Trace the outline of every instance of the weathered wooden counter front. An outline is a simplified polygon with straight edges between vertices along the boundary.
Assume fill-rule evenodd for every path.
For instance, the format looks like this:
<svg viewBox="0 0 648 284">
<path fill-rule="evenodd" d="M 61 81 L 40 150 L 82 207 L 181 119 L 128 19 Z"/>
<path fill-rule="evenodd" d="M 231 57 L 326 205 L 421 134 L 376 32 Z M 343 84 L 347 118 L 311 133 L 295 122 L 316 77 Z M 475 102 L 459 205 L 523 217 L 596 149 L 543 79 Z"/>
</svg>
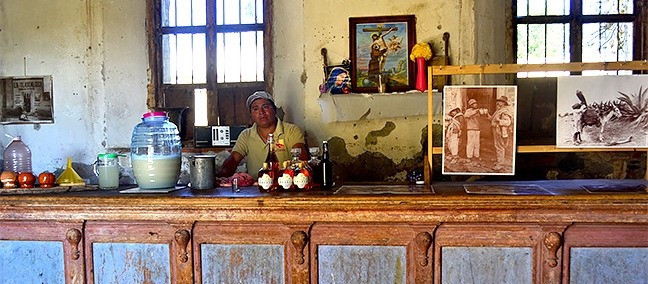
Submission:
<svg viewBox="0 0 648 284">
<path fill-rule="evenodd" d="M 462 183 L 433 184 L 434 193 L 398 194 L 333 194 L 329 191 L 286 194 L 261 194 L 254 188 L 245 188 L 238 194 L 227 188 L 199 191 L 185 189 L 166 194 L 120 194 L 116 191 L 90 191 L 35 195 L 0 195 L 0 283 L 310 283 L 644 283 L 648 282 L 648 196 L 645 181 L 574 180 L 530 182 L 547 190 L 550 195 L 505 195 L 467 194 Z M 594 189 L 608 188 L 598 193 L 588 193 L 583 186 Z"/>
</svg>

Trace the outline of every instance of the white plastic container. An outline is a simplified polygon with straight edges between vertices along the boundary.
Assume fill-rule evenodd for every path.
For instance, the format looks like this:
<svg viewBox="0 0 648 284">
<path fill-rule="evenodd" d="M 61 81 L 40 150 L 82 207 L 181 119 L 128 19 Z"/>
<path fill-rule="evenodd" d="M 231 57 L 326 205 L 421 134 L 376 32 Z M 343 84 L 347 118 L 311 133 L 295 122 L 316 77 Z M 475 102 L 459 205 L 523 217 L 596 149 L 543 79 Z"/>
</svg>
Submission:
<svg viewBox="0 0 648 284">
<path fill-rule="evenodd" d="M 5 171 L 11 171 L 16 173 L 27 172 L 32 172 L 31 151 L 27 145 L 21 140 L 21 136 L 15 136 L 12 141 L 5 149 L 3 153 L 3 158 L 4 160 L 3 165 Z"/>
<path fill-rule="evenodd" d="M 136 182 L 141 189 L 149 189 L 170 188 L 176 186 L 180 172 L 182 147 L 177 126 L 171 122 L 165 112 L 150 112 L 144 114 L 142 118 L 142 122 L 135 126 L 132 136 L 131 143 L 131 163 Z"/>
</svg>

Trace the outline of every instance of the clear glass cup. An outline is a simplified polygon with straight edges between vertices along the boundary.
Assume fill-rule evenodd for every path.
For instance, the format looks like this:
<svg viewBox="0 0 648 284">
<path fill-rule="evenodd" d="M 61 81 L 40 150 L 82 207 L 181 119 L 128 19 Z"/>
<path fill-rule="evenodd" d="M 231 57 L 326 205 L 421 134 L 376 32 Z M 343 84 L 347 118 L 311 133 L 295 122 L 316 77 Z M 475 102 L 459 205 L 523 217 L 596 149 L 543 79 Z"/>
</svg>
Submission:
<svg viewBox="0 0 648 284">
<path fill-rule="evenodd" d="M 119 187 L 119 183 L 120 167 L 117 154 L 110 153 L 108 154 L 99 154 L 95 163 L 93 167 L 94 173 L 98 176 L 99 180 L 99 189 L 116 189 Z"/>
</svg>

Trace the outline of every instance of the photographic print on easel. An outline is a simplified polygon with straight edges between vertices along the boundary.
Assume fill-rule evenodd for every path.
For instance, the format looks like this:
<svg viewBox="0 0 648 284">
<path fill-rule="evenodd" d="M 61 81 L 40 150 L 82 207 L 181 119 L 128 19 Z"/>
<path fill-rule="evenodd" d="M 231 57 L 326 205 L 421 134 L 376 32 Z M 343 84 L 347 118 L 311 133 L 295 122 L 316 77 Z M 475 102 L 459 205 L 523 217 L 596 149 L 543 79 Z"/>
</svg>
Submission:
<svg viewBox="0 0 648 284">
<path fill-rule="evenodd" d="M 514 175 L 515 163 L 517 106 L 517 86 L 444 86 L 444 114 L 443 135 L 442 174 Z"/>
<path fill-rule="evenodd" d="M 350 71 L 352 91 L 358 93 L 378 93 L 379 83 L 385 83 L 387 92 L 406 91 L 414 89 L 415 82 L 414 65 L 413 61 L 409 60 L 409 55 L 416 41 L 415 20 L 415 15 L 405 15 L 401 16 L 361 17 L 349 18 L 349 33 L 351 69 Z"/>
<path fill-rule="evenodd" d="M 612 75 L 610 76 L 570 76 L 558 77 L 557 87 L 556 148 L 648 148 L 648 136 L 646 132 L 648 128 L 648 75 Z"/>
</svg>

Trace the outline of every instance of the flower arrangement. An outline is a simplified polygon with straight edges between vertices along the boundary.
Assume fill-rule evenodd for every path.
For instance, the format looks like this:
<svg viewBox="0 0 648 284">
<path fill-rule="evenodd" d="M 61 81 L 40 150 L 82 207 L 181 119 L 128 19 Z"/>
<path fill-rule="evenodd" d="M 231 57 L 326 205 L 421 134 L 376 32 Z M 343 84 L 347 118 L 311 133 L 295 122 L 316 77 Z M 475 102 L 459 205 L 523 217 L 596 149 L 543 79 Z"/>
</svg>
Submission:
<svg viewBox="0 0 648 284">
<path fill-rule="evenodd" d="M 415 62 L 417 58 L 424 58 L 427 62 L 427 60 L 431 59 L 433 54 L 430 45 L 426 42 L 422 42 L 415 44 L 412 49 L 412 51 L 410 55 L 410 59 Z"/>
</svg>

